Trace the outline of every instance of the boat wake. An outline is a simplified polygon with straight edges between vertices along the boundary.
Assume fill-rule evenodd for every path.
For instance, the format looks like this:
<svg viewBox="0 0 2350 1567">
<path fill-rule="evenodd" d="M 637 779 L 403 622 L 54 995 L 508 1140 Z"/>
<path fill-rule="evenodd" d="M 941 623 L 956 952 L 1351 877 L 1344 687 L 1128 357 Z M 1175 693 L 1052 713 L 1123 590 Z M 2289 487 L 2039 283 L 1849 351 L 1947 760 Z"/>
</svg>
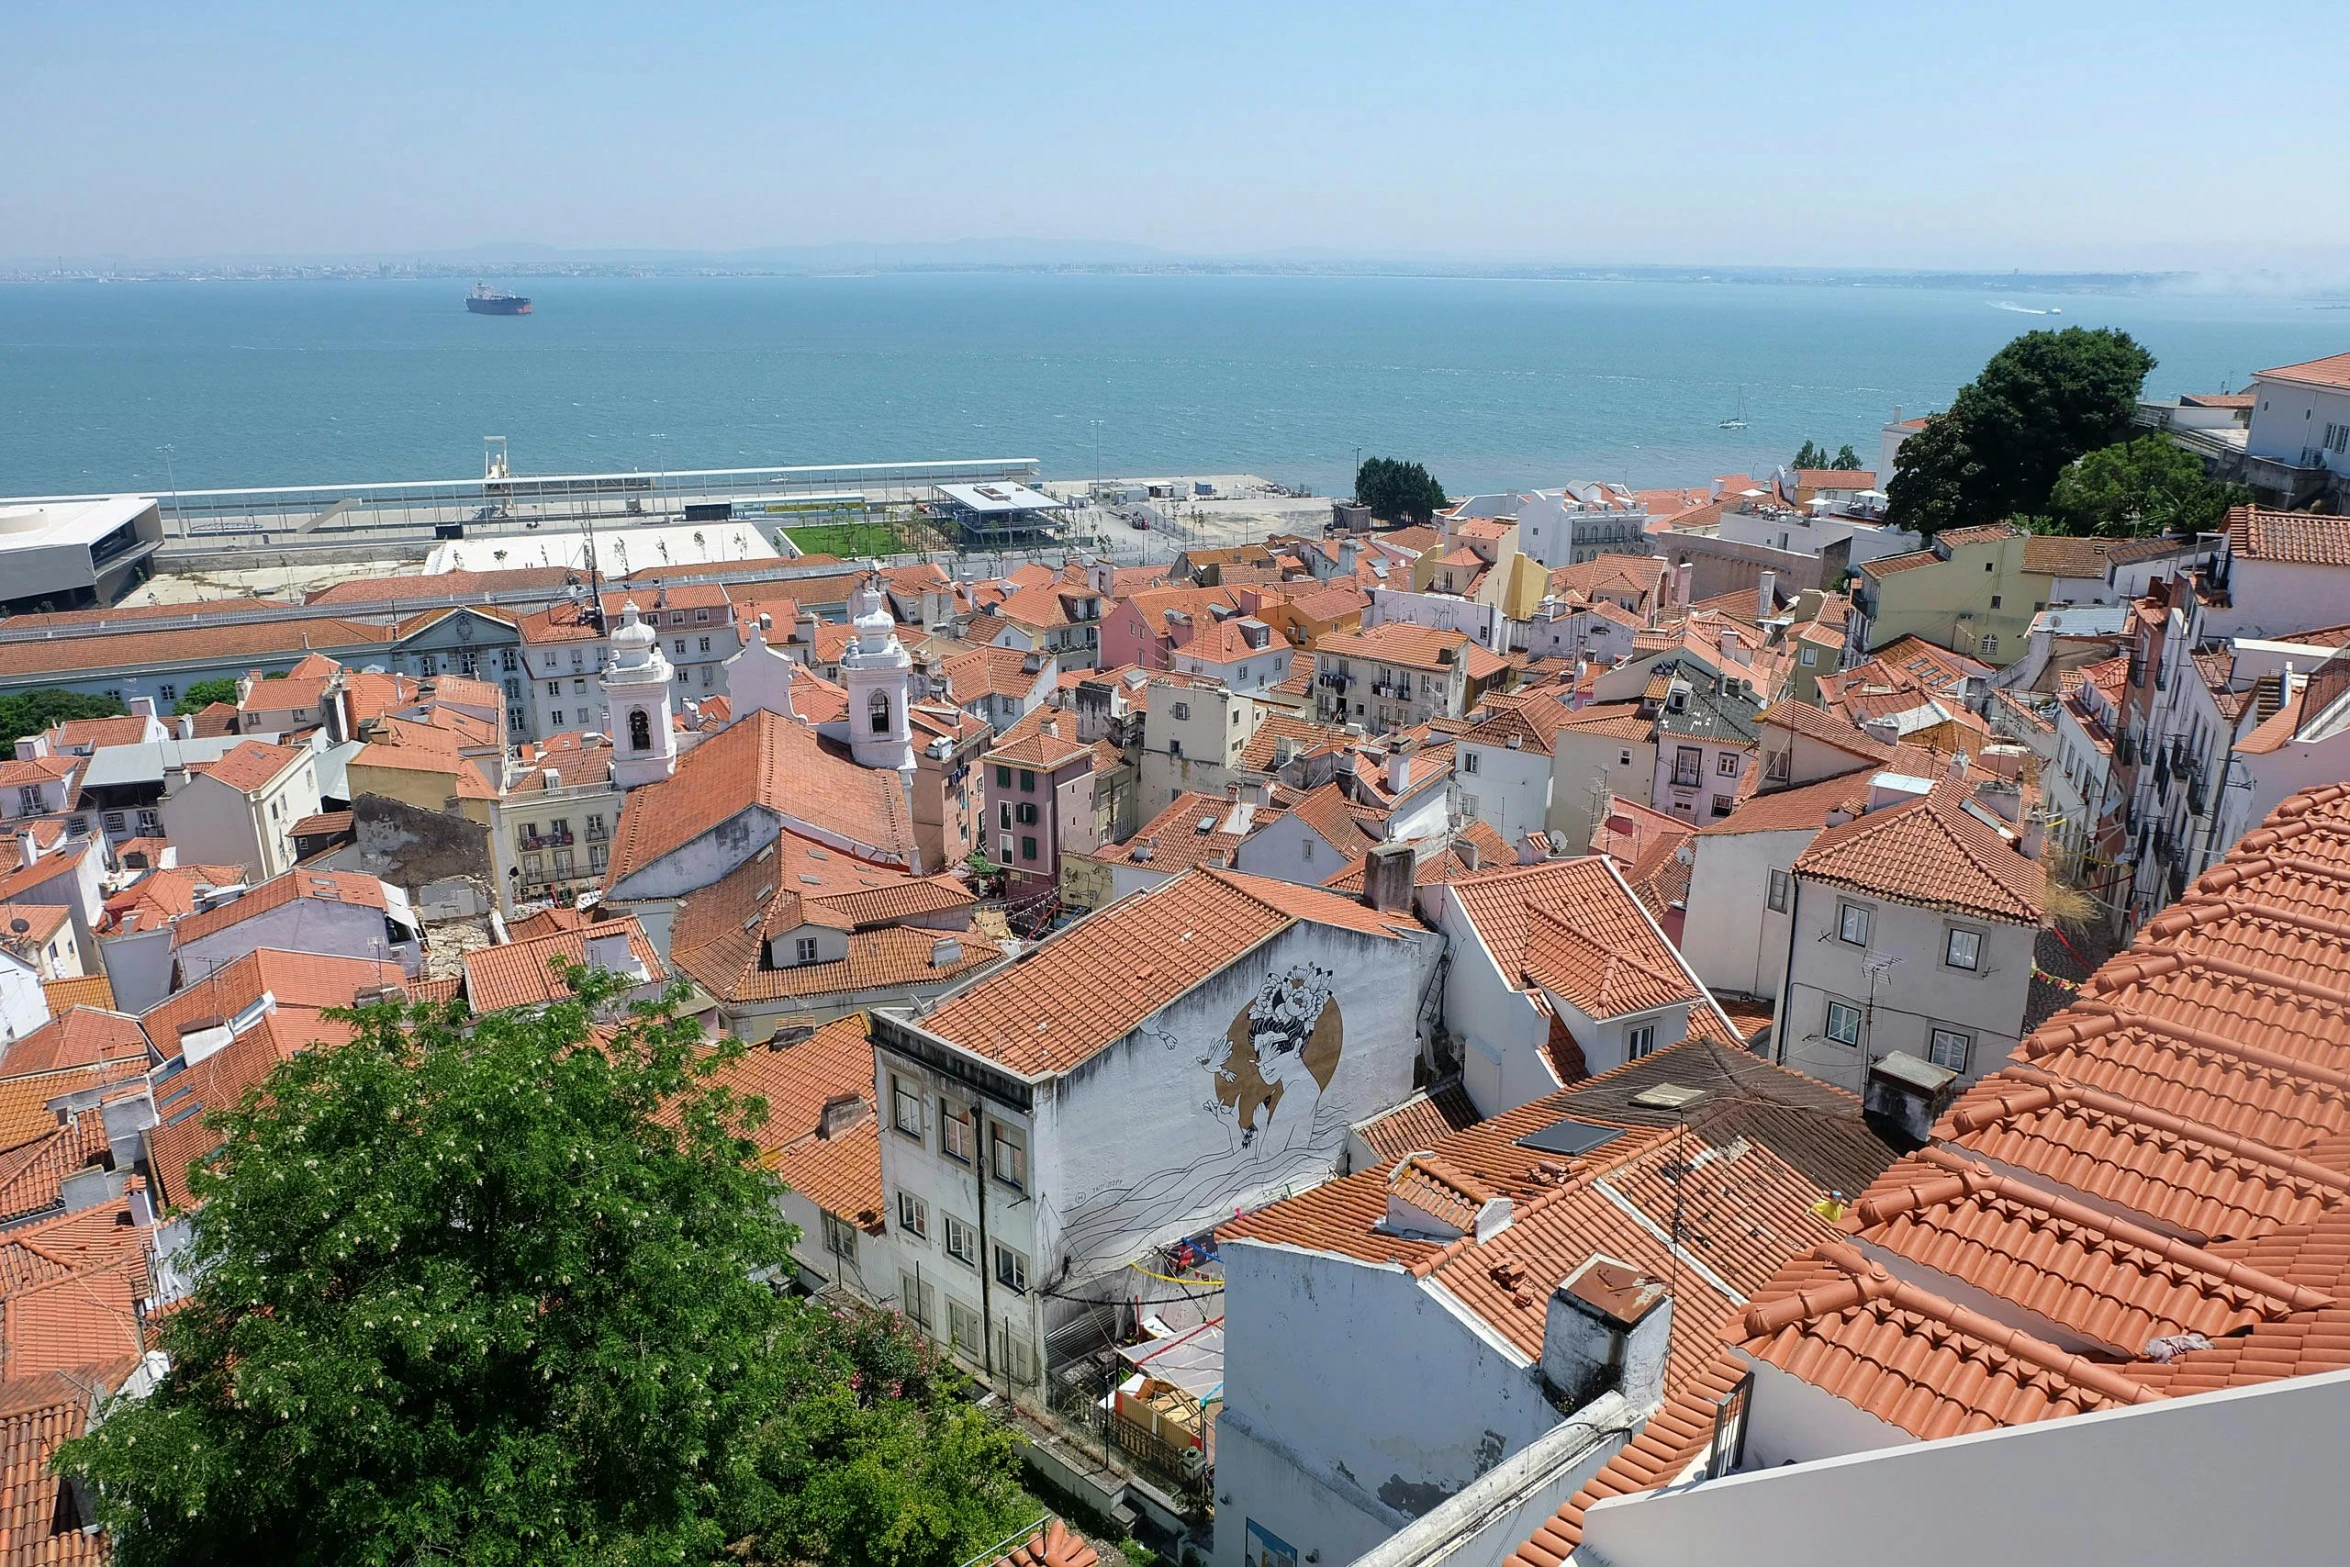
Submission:
<svg viewBox="0 0 2350 1567">
<path fill-rule="evenodd" d="M 2023 306 L 2010 302 L 1995 302 L 1992 308 L 2035 316 L 2043 316 L 2055 313 L 2050 310 Z"/>
</svg>

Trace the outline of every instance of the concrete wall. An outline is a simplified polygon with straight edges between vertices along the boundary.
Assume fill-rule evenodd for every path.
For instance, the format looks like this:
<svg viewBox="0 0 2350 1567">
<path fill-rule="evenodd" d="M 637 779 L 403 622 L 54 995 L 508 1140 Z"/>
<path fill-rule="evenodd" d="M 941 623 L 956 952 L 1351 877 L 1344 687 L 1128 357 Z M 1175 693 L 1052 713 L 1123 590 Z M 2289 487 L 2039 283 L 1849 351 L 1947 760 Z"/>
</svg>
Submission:
<svg viewBox="0 0 2350 1567">
<path fill-rule="evenodd" d="M 1586 1517 L 1583 1557 L 1621 1567 L 1679 1567 L 1732 1561 L 1743 1567 L 1875 1567 L 1894 1556 L 1908 1567 L 1979 1567 L 1989 1556 L 2055 1563 L 2129 1563 L 2136 1567 L 2204 1567 L 2217 1562 L 2318 1562 L 2338 1559 L 2345 1518 L 2334 1443 L 2350 1416 L 2350 1372 L 2333 1372 L 1772 1469 L 1755 1469 L 1698 1486 L 1600 1502 Z M 1758 1385 L 1757 1418 L 1770 1406 Z"/>
<path fill-rule="evenodd" d="M 1559 731 L 1553 749 L 1551 803 L 1545 824 L 1554 837 L 1577 851 L 1589 844 L 1597 817 L 1604 814 L 1609 796 L 1617 795 L 1644 805 L 1650 804 L 1657 760 L 1655 743 L 1566 730 Z"/>
<path fill-rule="evenodd" d="M 1376 1266 L 1300 1249 L 1243 1241 L 1225 1248 L 1226 1401 L 1218 1432 L 1216 1567 L 1240 1567 L 1246 1522 L 1252 1521 L 1304 1552 L 1318 1549 L 1324 1562 L 1346 1562 L 1433 1508 L 1559 1423 L 1534 1366 L 1450 1296 L 1394 1265 Z M 1361 1368 L 1381 1362 L 1410 1365 L 1409 1394 Z"/>
<path fill-rule="evenodd" d="M 1510 842 L 1526 832 L 1547 828 L 1552 820 L 1554 785 L 1554 758 L 1541 751 L 1497 745 L 1475 745 L 1464 741 L 1457 744 L 1455 754 L 1455 785 L 1463 818 L 1485 821 Z M 1580 850 L 1589 838 L 1572 846 Z"/>
<path fill-rule="evenodd" d="M 1447 899 L 1439 919 L 1454 946 L 1447 970 L 1443 1013 L 1446 1027 L 1460 1052 L 1463 1085 L 1482 1116 L 1490 1117 L 1550 1092 L 1560 1085 L 1539 1052 L 1548 1038 L 1549 1022 L 1533 998 L 1509 985 L 1456 902 Z"/>
<path fill-rule="evenodd" d="M 1363 617 L 1364 628 L 1390 623 L 1402 623 L 1465 634 L 1482 645 L 1497 652 L 1507 650 L 1507 624 L 1497 607 L 1452 595 L 1373 587 L 1370 596 L 1373 603 Z"/>
<path fill-rule="evenodd" d="M 2326 442 L 2327 426 L 2350 425 L 2350 392 L 2270 380 L 2255 380 L 2258 399 L 2252 414 L 2246 448 L 2251 456 L 2272 458 L 2296 466 L 2325 466 L 2337 474 L 2350 475 L 2350 453 L 2334 451 Z"/>
<path fill-rule="evenodd" d="M 2201 629 L 2204 636 L 2285 639 L 2294 632 L 2341 624 L 2350 601 L 2350 569 L 2238 559 L 2229 568 L 2229 605 L 2206 608 Z"/>
<path fill-rule="evenodd" d="M 677 898 L 711 884 L 781 836 L 781 821 L 763 807 L 750 806 L 677 849 L 630 873 L 613 887 L 614 900 Z M 834 841 L 834 847 L 849 847 Z"/>
<path fill-rule="evenodd" d="M 414 941 L 391 941 L 384 911 L 357 904 L 310 898 L 295 898 L 179 946 L 177 953 L 182 983 L 192 983 L 252 951 L 263 947 L 352 958 L 397 961 L 411 977 L 421 969 L 421 950 Z"/>
<path fill-rule="evenodd" d="M 1973 1038 L 1961 1083 L 1971 1082 L 2001 1065 L 2019 1040 L 2032 969 L 2036 929 L 1937 912 L 1797 878 L 1791 939 L 1792 969 L 1774 1036 L 1785 1064 L 1858 1093 L 1863 1088 L 1867 1063 L 1897 1049 L 1927 1060 L 1929 1030 L 1936 1025 L 1965 1032 Z M 1857 1049 L 1825 1038 L 1825 1007 L 1831 999 L 1862 1008 L 1866 1019 Z M 1971 972 L 1945 964 L 1945 936 L 1955 927 L 1981 932 L 1979 967 Z M 1840 906 L 1849 903 L 1871 910 L 1866 949 L 1839 940 Z M 1869 966 L 1899 961 L 1879 969 L 1873 986 Z"/>
<path fill-rule="evenodd" d="M 1816 832 L 1811 829 L 1777 833 L 1701 834 L 1692 841 L 1694 856 L 1680 950 L 1708 989 L 1763 998 L 1776 998 L 1784 975 L 1790 913 L 1769 909 L 1768 892 L 1771 870 L 1787 871 Z"/>
</svg>

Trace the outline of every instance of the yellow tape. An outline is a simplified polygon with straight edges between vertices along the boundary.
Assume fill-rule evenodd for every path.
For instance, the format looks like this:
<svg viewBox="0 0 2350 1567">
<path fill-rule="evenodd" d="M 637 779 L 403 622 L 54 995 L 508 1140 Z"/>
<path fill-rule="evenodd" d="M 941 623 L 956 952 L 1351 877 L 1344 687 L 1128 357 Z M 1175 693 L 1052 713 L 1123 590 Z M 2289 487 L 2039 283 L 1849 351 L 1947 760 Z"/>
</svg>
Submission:
<svg viewBox="0 0 2350 1567">
<path fill-rule="evenodd" d="M 1129 1268 L 1149 1278 L 1163 1282 L 1197 1288 L 1219 1290 L 1225 1287 L 1221 1279 L 1188 1279 L 1172 1277 L 1141 1268 L 1138 1264 L 1129 1263 Z"/>
</svg>

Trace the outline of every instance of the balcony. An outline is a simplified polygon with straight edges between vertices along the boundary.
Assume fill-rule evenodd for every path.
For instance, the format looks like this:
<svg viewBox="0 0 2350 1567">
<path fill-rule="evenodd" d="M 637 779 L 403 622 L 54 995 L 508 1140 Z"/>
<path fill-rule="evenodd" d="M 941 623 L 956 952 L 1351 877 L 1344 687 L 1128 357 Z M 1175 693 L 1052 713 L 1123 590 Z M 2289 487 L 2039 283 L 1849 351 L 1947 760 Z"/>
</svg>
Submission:
<svg viewBox="0 0 2350 1567">
<path fill-rule="evenodd" d="M 517 841 L 521 851 L 530 852 L 572 846 L 574 839 L 570 832 L 537 834 L 518 831 Z"/>
</svg>

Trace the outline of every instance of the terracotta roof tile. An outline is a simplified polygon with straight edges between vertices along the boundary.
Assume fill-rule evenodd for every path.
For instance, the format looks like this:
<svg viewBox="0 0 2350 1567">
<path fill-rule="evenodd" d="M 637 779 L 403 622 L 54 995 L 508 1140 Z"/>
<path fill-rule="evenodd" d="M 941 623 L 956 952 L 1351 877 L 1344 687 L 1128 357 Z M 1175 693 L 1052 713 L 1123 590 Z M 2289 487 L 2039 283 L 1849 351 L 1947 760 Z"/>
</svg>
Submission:
<svg viewBox="0 0 2350 1567">
<path fill-rule="evenodd" d="M 1414 1150 L 1432 1147 L 1438 1140 L 1476 1124 L 1481 1117 L 1457 1077 L 1417 1094 L 1398 1106 L 1353 1128 L 1377 1157 L 1391 1162 Z"/>
<path fill-rule="evenodd" d="M 308 759 L 310 754 L 305 748 L 277 746 L 254 739 L 241 743 L 212 762 L 192 764 L 190 769 L 247 793 L 264 788 L 287 771 Z"/>
<path fill-rule="evenodd" d="M 524 1005 L 545 1005 L 564 999 L 571 993 L 556 965 L 583 966 L 586 961 L 586 945 L 591 936 L 626 934 L 632 957 L 646 969 L 646 983 L 664 984 L 668 977 L 658 951 L 632 914 L 623 918 L 469 951 L 464 955 L 465 991 L 470 1007 L 478 1014 Z"/>
<path fill-rule="evenodd" d="M 137 1019 L 121 1012 L 75 1006 L 8 1045 L 0 1056 L 0 1073 L 11 1077 L 123 1059 L 146 1059 L 147 1038 Z"/>
<path fill-rule="evenodd" d="M 1310 921 L 1388 940 L 1417 924 L 1328 893 L 1252 876 L 1199 869 L 1114 903 L 1040 943 L 1009 966 L 945 997 L 919 1024 L 926 1031 L 1029 1077 L 1064 1072 L 1130 1031 L 1190 989 L 1297 922 Z"/>
<path fill-rule="evenodd" d="M 2231 555 L 2242 559 L 2334 567 L 2350 566 L 2350 518 L 2312 513 L 2282 512 L 2247 506 L 2234 509 L 2227 519 Z"/>
<path fill-rule="evenodd" d="M 1097 1567 L 1098 1553 L 1082 1536 L 1070 1530 L 1058 1519 L 1052 1519 L 1046 1528 L 1033 1535 L 1010 1553 L 998 1559 L 991 1567 Z"/>
<path fill-rule="evenodd" d="M 123 1355 L 98 1366 L 84 1364 L 71 1370 L 16 1377 L 0 1382 L 0 1558 L 17 1567 L 101 1567 L 112 1559 L 110 1546 L 103 1534 L 56 1528 L 66 1482 L 49 1467 L 57 1447 L 87 1431 L 91 1409 L 101 1396 L 119 1389 L 139 1367 L 136 1357 Z"/>
<path fill-rule="evenodd" d="M 1820 833 L 1794 862 L 1795 874 L 1812 880 L 1922 906 L 2010 922 L 2037 925 L 2043 909 L 2046 869 L 2005 842 L 1998 832 L 1962 808 L 1952 787 L 1938 784 L 1930 793 L 1911 802 L 1887 806 Z"/>
<path fill-rule="evenodd" d="M 870 1114 L 831 1137 L 809 1136 L 786 1148 L 764 1155 L 762 1160 L 788 1186 L 821 1208 L 876 1236 L 885 1232 L 877 1118 Z"/>
<path fill-rule="evenodd" d="M 813 731 L 762 709 L 685 752 L 671 778 L 629 791 L 615 835 L 608 886 L 680 848 L 755 804 L 787 823 L 803 822 L 820 834 L 837 836 L 879 856 L 910 862 L 915 848 L 903 788 L 894 772 L 860 767 L 823 749 Z"/>
<path fill-rule="evenodd" d="M 2330 388 L 2350 388 L 2350 351 L 2313 360 L 2254 372 L 2257 378 L 2273 379 Z"/>
<path fill-rule="evenodd" d="M 338 903 L 380 911 L 388 908 L 383 885 L 377 877 L 361 872 L 319 871 L 299 868 L 257 884 L 234 899 L 199 913 L 187 914 L 172 925 L 172 945 L 176 948 L 222 931 L 251 918 L 302 899 Z"/>
</svg>

